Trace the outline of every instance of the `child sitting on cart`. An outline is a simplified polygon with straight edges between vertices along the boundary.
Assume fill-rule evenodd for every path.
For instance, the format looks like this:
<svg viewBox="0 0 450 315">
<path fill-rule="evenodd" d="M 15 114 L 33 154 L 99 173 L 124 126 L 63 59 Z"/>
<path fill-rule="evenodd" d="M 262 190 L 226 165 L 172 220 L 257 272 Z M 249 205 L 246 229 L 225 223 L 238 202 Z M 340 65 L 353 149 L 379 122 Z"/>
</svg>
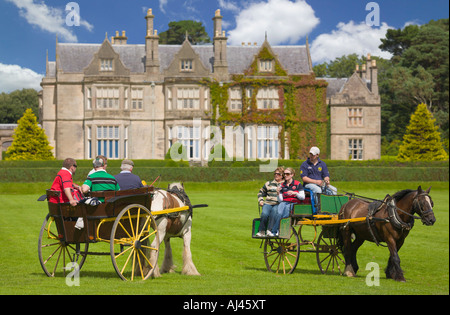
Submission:
<svg viewBox="0 0 450 315">
<path fill-rule="evenodd" d="M 271 231 L 268 231 L 267 236 L 271 237 L 278 236 L 279 231 L 279 227 L 281 219 L 289 217 L 291 211 L 294 204 L 300 203 L 300 201 L 305 199 L 305 194 L 303 185 L 298 181 L 294 180 L 295 172 L 293 168 L 289 167 L 284 170 L 285 181 L 281 184 L 277 190 L 278 194 L 278 198 L 280 202 L 278 206 L 278 210 Z"/>
</svg>

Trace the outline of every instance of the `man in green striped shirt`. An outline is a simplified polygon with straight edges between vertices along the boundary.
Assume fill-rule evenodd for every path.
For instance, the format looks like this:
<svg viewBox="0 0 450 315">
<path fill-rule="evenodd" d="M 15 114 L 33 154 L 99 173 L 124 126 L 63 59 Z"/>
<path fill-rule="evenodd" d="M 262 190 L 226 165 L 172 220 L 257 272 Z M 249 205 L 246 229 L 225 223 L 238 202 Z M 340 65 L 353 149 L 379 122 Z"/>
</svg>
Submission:
<svg viewBox="0 0 450 315">
<path fill-rule="evenodd" d="M 107 162 L 107 157 L 101 156 L 97 156 L 93 162 L 93 166 L 95 171 L 90 174 L 87 178 L 82 186 L 83 194 L 89 191 L 93 192 L 98 191 L 114 191 L 121 190 L 114 176 L 106 172 Z M 100 202 L 104 202 L 104 198 L 99 198 Z"/>
</svg>

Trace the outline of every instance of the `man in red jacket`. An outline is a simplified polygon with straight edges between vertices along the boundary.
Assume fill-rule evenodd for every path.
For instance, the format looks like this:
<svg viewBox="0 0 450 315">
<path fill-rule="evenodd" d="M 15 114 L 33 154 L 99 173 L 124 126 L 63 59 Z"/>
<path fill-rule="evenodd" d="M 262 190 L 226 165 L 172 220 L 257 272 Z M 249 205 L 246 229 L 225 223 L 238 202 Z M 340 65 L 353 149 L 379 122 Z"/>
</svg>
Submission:
<svg viewBox="0 0 450 315">
<path fill-rule="evenodd" d="M 72 176 L 74 175 L 77 168 L 77 162 L 72 158 L 66 158 L 63 162 L 63 166 L 56 176 L 50 190 L 59 191 L 61 192 L 59 197 L 50 197 L 49 202 L 56 203 L 65 203 L 69 202 L 72 206 L 76 206 L 78 202 L 73 196 L 74 189 L 75 190 L 81 191 L 79 185 L 73 183 L 73 179 Z"/>
</svg>

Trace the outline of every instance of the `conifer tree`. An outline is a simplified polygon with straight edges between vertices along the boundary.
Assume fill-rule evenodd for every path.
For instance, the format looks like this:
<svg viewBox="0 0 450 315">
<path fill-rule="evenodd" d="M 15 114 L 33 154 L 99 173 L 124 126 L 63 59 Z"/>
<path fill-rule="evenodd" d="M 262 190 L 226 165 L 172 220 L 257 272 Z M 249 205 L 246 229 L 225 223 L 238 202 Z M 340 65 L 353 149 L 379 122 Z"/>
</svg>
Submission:
<svg viewBox="0 0 450 315">
<path fill-rule="evenodd" d="M 43 129 L 38 126 L 37 119 L 32 110 L 31 109 L 27 109 L 22 117 L 18 121 L 18 125 L 14 132 L 12 145 L 7 149 L 5 160 L 53 160 L 52 147 L 51 147 Z"/>
<path fill-rule="evenodd" d="M 397 156 L 397 160 L 402 161 L 431 161 L 446 160 L 448 159 L 448 155 L 444 149 L 443 146 L 438 128 L 435 124 L 435 120 L 425 104 L 422 103 L 418 105 L 415 113 L 411 115 L 411 118 Z"/>
</svg>

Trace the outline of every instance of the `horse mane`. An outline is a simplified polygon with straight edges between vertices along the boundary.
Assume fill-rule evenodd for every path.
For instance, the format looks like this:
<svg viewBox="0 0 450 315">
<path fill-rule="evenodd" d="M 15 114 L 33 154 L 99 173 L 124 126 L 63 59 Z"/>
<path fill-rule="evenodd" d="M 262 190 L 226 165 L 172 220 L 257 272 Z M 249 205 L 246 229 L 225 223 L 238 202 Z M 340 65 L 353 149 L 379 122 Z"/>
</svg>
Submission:
<svg viewBox="0 0 450 315">
<path fill-rule="evenodd" d="M 402 199 L 408 194 L 415 191 L 416 190 L 406 189 L 404 190 L 402 190 L 395 193 L 392 197 L 393 198 L 395 202 L 397 202 Z"/>
</svg>

